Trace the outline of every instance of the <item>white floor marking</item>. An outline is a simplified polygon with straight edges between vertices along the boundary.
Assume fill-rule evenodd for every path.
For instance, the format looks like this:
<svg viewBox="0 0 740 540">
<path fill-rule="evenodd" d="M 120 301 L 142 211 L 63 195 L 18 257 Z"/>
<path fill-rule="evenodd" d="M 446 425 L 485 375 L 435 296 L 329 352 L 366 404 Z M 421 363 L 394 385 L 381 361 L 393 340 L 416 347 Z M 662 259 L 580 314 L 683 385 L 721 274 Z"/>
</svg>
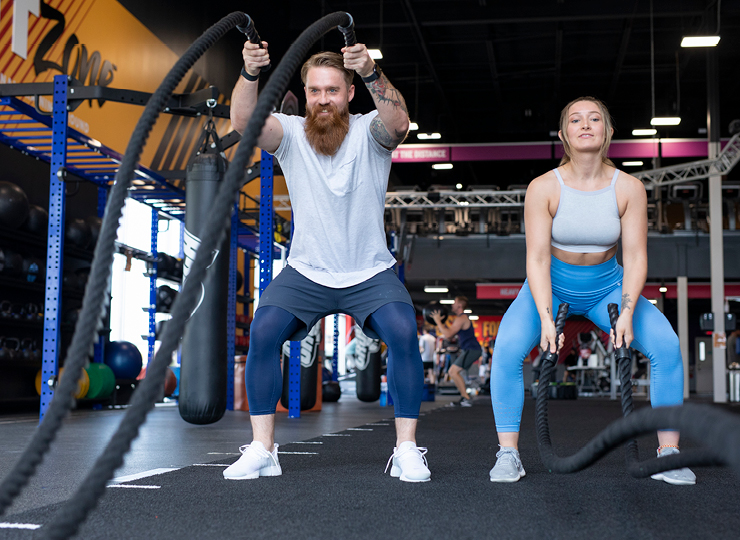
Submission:
<svg viewBox="0 0 740 540">
<path fill-rule="evenodd" d="M 365 425 L 374 426 L 388 426 L 391 424 L 385 423 L 369 423 Z"/>
<path fill-rule="evenodd" d="M 140 473 L 124 476 L 118 477 L 111 480 L 111 482 L 118 483 L 131 481 L 166 473 L 178 470 L 180 468 L 159 468 L 151 470 Z"/>
<path fill-rule="evenodd" d="M 18 523 L 0 522 L 0 529 L 24 529 L 33 530 L 38 529 L 42 526 L 37 524 Z"/>
<path fill-rule="evenodd" d="M 286 445 L 289 444 L 323 444 L 323 442 L 313 441 L 296 441 L 294 442 L 286 443 Z"/>
<path fill-rule="evenodd" d="M 336 433 L 338 434 L 324 434 L 320 436 L 329 437 L 349 437 L 352 435 L 346 434 L 340 434 Z"/>
<path fill-rule="evenodd" d="M 193 466 L 210 467 L 227 467 L 231 465 L 227 464 L 205 464 L 195 463 L 197 464 L 193 464 Z"/>
<path fill-rule="evenodd" d="M 347 428 L 347 431 L 367 431 L 372 432 L 373 430 L 374 429 L 362 428 Z"/>
<path fill-rule="evenodd" d="M 208 455 L 239 455 L 239 453 L 227 452 L 208 452 Z"/>
<path fill-rule="evenodd" d="M 318 455 L 318 453 L 316 452 L 288 452 L 278 451 L 278 454 L 301 455 Z"/>
<path fill-rule="evenodd" d="M 148 485 L 142 485 L 120 484 L 111 484 L 106 487 L 113 488 L 119 488 L 142 489 L 160 489 L 162 486 Z"/>
</svg>

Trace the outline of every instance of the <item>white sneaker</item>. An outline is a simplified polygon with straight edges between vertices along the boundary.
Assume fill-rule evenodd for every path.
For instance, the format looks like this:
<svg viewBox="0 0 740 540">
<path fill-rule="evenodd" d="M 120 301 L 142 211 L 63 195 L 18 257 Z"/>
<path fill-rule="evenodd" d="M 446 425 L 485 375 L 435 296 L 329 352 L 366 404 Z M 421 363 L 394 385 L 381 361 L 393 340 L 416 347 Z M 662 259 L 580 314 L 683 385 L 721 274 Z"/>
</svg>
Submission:
<svg viewBox="0 0 740 540">
<path fill-rule="evenodd" d="M 428 468 L 425 456 L 427 452 L 427 448 L 416 446 L 415 442 L 409 441 L 404 441 L 399 447 L 395 448 L 393 453 L 387 464 L 385 472 L 388 472 L 388 467 L 392 464 L 390 473 L 392 477 L 396 477 L 405 482 L 426 482 L 431 480 L 431 474 Z"/>
<path fill-rule="evenodd" d="M 224 478 L 232 480 L 255 479 L 261 476 L 280 476 L 282 472 L 278 459 L 278 454 L 277 450 L 279 445 L 275 444 L 272 452 L 268 452 L 260 441 L 254 441 L 250 444 L 239 447 L 242 455 L 237 461 L 223 471 Z"/>
<path fill-rule="evenodd" d="M 516 482 L 526 475 L 518 451 L 513 447 L 504 447 L 500 445 L 501 450 L 496 454 L 497 460 L 495 465 L 488 474 L 491 482 L 502 482 L 507 483 Z"/>
<path fill-rule="evenodd" d="M 696 481 L 696 476 L 689 468 L 682 468 L 658 473 L 651 475 L 651 479 L 662 480 L 673 485 L 695 485 Z M 662 451 L 659 448 L 657 454 L 659 458 L 674 454 L 680 453 L 677 447 L 665 447 Z"/>
</svg>

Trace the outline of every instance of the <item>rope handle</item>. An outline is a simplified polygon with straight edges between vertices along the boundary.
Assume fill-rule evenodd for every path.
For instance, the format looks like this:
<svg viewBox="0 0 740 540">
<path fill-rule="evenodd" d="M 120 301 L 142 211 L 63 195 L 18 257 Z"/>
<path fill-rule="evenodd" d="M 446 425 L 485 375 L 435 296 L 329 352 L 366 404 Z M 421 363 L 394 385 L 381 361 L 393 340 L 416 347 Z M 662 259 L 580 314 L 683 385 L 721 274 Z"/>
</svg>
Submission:
<svg viewBox="0 0 740 540">
<path fill-rule="evenodd" d="M 251 43 L 259 45 L 259 48 L 263 48 L 262 41 L 256 29 L 253 21 L 250 16 L 244 13 L 245 23 L 236 27 L 239 31 L 245 34 Z M 270 64 L 261 67 L 261 72 L 266 72 L 270 70 L 271 66 Z"/>
</svg>

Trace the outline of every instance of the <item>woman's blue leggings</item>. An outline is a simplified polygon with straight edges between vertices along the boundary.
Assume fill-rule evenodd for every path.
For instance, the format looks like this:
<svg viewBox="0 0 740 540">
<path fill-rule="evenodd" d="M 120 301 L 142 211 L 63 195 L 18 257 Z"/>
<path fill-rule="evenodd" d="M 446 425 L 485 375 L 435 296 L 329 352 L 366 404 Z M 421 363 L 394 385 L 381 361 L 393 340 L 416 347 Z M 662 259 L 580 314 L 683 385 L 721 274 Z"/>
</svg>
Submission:
<svg viewBox="0 0 740 540">
<path fill-rule="evenodd" d="M 540 318 L 527 281 L 502 319 L 498 332 L 492 358 L 491 386 L 493 411 L 498 432 L 518 432 L 524 400 L 523 360 L 534 347 L 539 345 L 541 330 Z M 651 367 L 651 402 L 653 407 L 680 405 L 683 401 L 683 367 L 677 335 L 664 315 L 641 295 L 634 308 L 633 325 L 634 339 L 630 345 L 649 359 Z M 552 300 L 554 313 L 562 302 L 569 303 L 569 315 L 583 315 L 609 334 L 610 326 L 607 305 L 611 302 L 621 306 L 621 293 L 623 270 L 614 258 L 602 264 L 590 266 L 570 265 L 551 257 Z"/>
<path fill-rule="evenodd" d="M 394 403 L 396 417 L 407 418 L 418 418 L 423 390 L 423 366 L 418 346 L 416 316 L 414 308 L 407 303 L 393 302 L 383 306 L 372 313 L 366 322 L 388 346 L 387 375 L 388 387 Z M 282 375 L 280 361 L 282 345 L 302 324 L 299 319 L 284 309 L 274 306 L 264 306 L 257 309 L 250 328 L 250 345 L 245 368 L 246 389 L 251 415 L 263 415 L 274 414 L 282 392 Z"/>
</svg>

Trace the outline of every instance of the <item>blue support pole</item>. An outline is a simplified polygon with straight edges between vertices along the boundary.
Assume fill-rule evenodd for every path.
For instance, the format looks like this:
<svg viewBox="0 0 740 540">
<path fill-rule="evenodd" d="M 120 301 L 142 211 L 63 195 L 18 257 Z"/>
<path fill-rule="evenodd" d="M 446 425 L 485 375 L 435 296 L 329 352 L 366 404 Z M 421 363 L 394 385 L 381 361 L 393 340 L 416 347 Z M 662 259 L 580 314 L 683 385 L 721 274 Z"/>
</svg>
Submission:
<svg viewBox="0 0 740 540">
<path fill-rule="evenodd" d="M 156 314 L 157 286 L 158 265 L 156 261 L 158 254 L 158 248 L 157 244 L 159 215 L 157 209 L 152 209 L 151 226 L 150 240 L 151 244 L 151 254 L 154 259 L 150 276 L 150 290 L 148 316 L 148 357 L 147 364 L 153 360 L 156 337 L 156 322 L 155 318 Z"/>
<path fill-rule="evenodd" d="M 48 241 L 46 263 L 46 288 L 44 308 L 44 346 L 42 356 L 42 378 L 40 408 L 40 420 L 42 420 L 53 397 L 53 392 L 48 383 L 51 378 L 57 376 L 60 347 L 60 327 L 62 276 L 65 222 L 65 185 L 64 180 L 67 149 L 67 99 L 68 79 L 66 75 L 56 75 L 54 81 L 52 139 L 52 153 L 51 157 L 48 235 Z"/>
<path fill-rule="evenodd" d="M 339 332 L 339 314 L 334 314 L 334 325 L 333 344 L 332 367 L 332 381 L 338 381 L 338 354 Z"/>
<path fill-rule="evenodd" d="M 229 277 L 227 307 L 227 402 L 226 406 L 227 410 L 234 410 L 234 388 L 235 352 L 236 310 L 236 283 L 238 246 L 237 242 L 238 238 L 238 207 L 236 204 L 231 219 L 230 246 Z"/>
<path fill-rule="evenodd" d="M 97 212 L 97 216 L 103 218 L 107 202 L 108 191 L 107 188 L 102 187 L 98 187 Z M 104 355 L 105 339 L 104 335 L 99 335 L 97 340 L 94 345 L 94 362 L 99 363 L 104 363 Z M 98 404 L 94 408 L 103 407 Z"/>
</svg>

